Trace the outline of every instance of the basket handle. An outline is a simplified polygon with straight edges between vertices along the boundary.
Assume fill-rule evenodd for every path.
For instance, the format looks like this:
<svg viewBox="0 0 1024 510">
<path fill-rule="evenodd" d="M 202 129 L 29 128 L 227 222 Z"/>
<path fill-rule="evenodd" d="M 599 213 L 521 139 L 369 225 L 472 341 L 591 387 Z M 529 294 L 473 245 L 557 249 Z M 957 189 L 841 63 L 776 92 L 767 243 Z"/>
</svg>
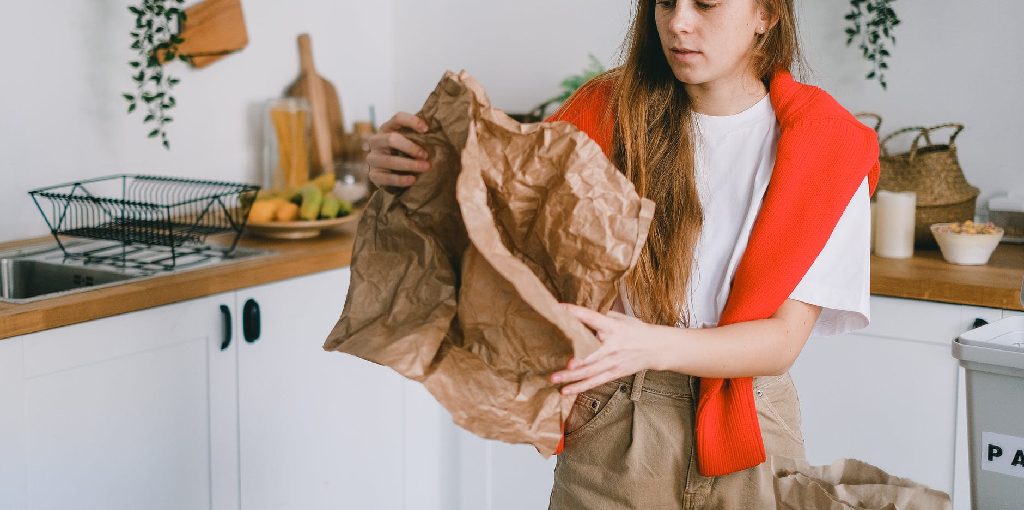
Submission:
<svg viewBox="0 0 1024 510">
<path fill-rule="evenodd" d="M 865 117 L 867 118 L 874 119 L 875 123 L 873 127 L 874 131 L 878 134 L 882 121 L 882 117 L 876 113 L 868 112 L 861 112 L 854 115 L 857 118 Z"/>
<path fill-rule="evenodd" d="M 933 126 L 923 129 L 919 135 L 914 140 L 912 144 L 909 158 L 911 161 L 915 158 L 918 148 L 919 140 L 923 135 L 929 147 L 932 143 L 929 136 L 932 131 L 944 128 L 954 128 L 954 132 L 950 137 L 948 143 L 948 147 L 955 147 L 955 139 L 964 128 L 965 126 L 959 123 L 946 123 Z"/>
<path fill-rule="evenodd" d="M 914 131 L 920 131 L 918 138 L 923 135 L 928 145 L 932 145 L 928 133 L 928 129 L 922 126 L 911 126 L 896 131 L 883 138 L 879 143 L 882 155 L 886 157 L 890 156 L 890 155 L 886 146 L 889 140 L 903 133 Z M 917 138 L 915 138 L 914 149 L 916 153 L 916 146 Z"/>
</svg>

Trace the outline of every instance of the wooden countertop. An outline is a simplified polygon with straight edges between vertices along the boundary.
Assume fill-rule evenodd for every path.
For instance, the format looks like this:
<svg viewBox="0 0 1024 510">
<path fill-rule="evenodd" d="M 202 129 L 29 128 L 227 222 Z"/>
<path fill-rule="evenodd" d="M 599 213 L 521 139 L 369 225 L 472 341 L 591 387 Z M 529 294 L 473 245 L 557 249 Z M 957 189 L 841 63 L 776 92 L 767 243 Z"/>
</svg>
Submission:
<svg viewBox="0 0 1024 510">
<path fill-rule="evenodd" d="M 350 265 L 353 240 L 351 233 L 324 233 L 322 237 L 299 241 L 275 241 L 243 236 L 240 246 L 276 250 L 274 254 L 215 267 L 205 268 L 24 304 L 0 303 L 0 339 L 96 319 L 342 267 Z M 871 256 L 871 294 L 1016 310 L 1024 310 L 1020 301 L 1024 270 L 1024 245 L 1000 244 L 986 266 L 957 266 L 946 263 L 938 251 L 918 251 L 913 258 L 900 260 Z M 51 242 L 50 237 L 0 244 L 0 251 Z"/>
<path fill-rule="evenodd" d="M 938 250 L 916 251 L 913 257 L 908 259 L 888 259 L 871 255 L 871 294 L 1015 310 L 1024 310 L 1021 304 L 1022 288 L 1024 281 L 1024 245 L 999 244 L 986 266 L 963 266 L 950 264 L 945 261 Z"/>
<path fill-rule="evenodd" d="M 353 239 L 352 235 L 344 232 L 325 232 L 319 237 L 307 240 L 277 241 L 245 236 L 240 241 L 239 246 L 274 250 L 276 253 L 212 267 L 202 268 L 164 276 L 23 304 L 0 303 L 0 339 L 68 325 L 243 288 L 346 266 L 350 264 Z M 51 237 L 0 244 L 0 250 L 4 251 L 54 242 Z M 211 245 L 218 241 L 211 238 Z"/>
</svg>

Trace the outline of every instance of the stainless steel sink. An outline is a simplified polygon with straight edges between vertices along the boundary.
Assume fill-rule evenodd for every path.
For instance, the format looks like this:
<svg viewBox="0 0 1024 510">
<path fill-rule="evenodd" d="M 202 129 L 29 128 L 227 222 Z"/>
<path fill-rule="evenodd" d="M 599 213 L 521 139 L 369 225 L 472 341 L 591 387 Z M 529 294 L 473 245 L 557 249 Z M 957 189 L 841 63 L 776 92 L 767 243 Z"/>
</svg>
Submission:
<svg viewBox="0 0 1024 510">
<path fill-rule="evenodd" d="M 4 258 L 0 261 L 0 298 L 9 301 L 22 301 L 50 294 L 86 287 L 108 284 L 133 279 L 132 275 L 101 270 L 94 268 L 72 265 L 56 264 L 30 259 Z"/>
<path fill-rule="evenodd" d="M 177 255 L 177 263 L 173 269 L 165 269 L 158 263 L 168 258 L 168 250 L 148 248 L 128 248 L 134 250 L 131 263 L 118 264 L 96 258 L 110 250 L 125 250 L 123 246 L 97 241 L 73 241 L 64 245 L 67 253 L 54 243 L 23 250 L 0 253 L 0 302 L 27 303 L 78 292 L 82 292 L 144 279 L 156 278 L 207 267 L 222 265 L 274 253 L 270 250 L 246 248 L 237 248 L 227 256 L 215 249 L 204 249 Z M 147 260 L 157 261 L 150 264 Z"/>
</svg>

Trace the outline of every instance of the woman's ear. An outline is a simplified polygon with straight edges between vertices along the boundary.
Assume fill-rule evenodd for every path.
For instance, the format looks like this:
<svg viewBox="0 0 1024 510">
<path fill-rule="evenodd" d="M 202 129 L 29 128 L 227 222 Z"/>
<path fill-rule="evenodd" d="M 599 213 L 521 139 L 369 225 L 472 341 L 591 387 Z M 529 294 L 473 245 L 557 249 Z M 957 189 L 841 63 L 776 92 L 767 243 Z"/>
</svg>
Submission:
<svg viewBox="0 0 1024 510">
<path fill-rule="evenodd" d="M 770 11 L 764 6 L 758 6 L 757 11 L 758 23 L 756 29 L 758 33 L 762 34 L 766 33 L 776 26 L 780 18 L 774 13 Z"/>
</svg>

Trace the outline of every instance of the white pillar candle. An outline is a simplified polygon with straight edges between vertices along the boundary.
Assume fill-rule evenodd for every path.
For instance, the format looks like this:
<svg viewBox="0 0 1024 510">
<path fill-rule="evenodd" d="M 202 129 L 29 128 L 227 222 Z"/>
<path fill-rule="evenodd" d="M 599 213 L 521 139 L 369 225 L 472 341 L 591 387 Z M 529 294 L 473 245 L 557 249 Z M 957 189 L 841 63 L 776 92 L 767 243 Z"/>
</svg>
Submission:
<svg viewBox="0 0 1024 510">
<path fill-rule="evenodd" d="M 875 254 L 881 257 L 892 258 L 910 258 L 913 254 L 916 205 L 916 192 L 893 192 L 879 189 L 876 194 Z"/>
</svg>

